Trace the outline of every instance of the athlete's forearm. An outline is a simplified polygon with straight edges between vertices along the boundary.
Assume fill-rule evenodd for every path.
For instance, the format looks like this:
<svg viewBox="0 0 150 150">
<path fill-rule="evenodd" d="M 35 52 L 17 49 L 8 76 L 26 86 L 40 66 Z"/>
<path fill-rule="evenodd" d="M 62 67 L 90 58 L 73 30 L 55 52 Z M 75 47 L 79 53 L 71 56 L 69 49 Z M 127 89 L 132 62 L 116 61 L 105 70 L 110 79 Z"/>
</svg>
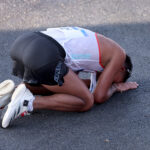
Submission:
<svg viewBox="0 0 150 150">
<path fill-rule="evenodd" d="M 117 89 L 115 85 L 113 83 L 112 85 L 109 89 L 107 93 L 107 99 L 109 99 L 116 91 L 117 93 Z"/>
<path fill-rule="evenodd" d="M 94 102 L 97 103 L 103 103 L 109 99 L 116 91 L 117 93 L 117 88 L 114 86 L 116 85 L 112 85 L 109 89 L 106 95 L 102 97 L 97 101 Z"/>
</svg>

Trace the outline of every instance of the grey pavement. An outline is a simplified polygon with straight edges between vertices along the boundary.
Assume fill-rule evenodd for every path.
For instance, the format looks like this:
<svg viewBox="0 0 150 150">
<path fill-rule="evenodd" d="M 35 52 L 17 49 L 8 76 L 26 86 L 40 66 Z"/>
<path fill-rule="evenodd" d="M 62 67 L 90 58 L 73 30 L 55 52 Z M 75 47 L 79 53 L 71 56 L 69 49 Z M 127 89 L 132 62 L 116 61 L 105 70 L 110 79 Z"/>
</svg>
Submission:
<svg viewBox="0 0 150 150">
<path fill-rule="evenodd" d="M 18 119 L 14 121 L 11 127 L 7 129 L 0 128 L 0 150 L 150 150 L 150 1 L 148 0 L 0 0 L 0 81 L 10 78 L 14 80 L 18 84 L 20 80 L 11 75 L 11 60 L 9 56 L 9 49 L 16 37 L 26 32 L 34 31 L 44 29 L 48 27 L 67 26 L 78 26 L 87 28 L 105 35 L 111 38 L 120 44 L 132 58 L 134 67 L 133 74 L 129 80 L 138 82 L 140 86 L 135 90 L 115 94 L 110 100 L 103 104 L 94 106 L 92 110 L 84 113 L 63 112 L 43 110 L 36 111 L 33 115 Z"/>
</svg>

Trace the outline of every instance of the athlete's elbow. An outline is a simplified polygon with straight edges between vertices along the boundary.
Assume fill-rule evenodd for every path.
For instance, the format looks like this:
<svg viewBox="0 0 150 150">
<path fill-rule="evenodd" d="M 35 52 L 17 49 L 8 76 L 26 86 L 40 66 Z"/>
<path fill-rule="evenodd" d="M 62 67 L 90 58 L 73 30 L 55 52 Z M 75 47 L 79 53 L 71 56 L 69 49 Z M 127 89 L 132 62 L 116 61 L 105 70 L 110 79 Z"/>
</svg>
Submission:
<svg viewBox="0 0 150 150">
<path fill-rule="evenodd" d="M 103 103 L 107 100 L 107 96 L 103 95 L 100 95 L 94 94 L 94 102 L 97 103 Z"/>
</svg>

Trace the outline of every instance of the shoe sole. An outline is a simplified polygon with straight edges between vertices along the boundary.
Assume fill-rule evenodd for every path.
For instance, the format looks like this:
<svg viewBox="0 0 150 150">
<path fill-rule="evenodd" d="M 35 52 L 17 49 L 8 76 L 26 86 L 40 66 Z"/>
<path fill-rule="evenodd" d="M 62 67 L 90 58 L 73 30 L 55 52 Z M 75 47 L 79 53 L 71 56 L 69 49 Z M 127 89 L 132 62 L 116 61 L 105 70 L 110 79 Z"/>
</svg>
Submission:
<svg viewBox="0 0 150 150">
<path fill-rule="evenodd" d="M 11 99 L 13 99 L 11 103 L 8 105 L 8 109 L 7 109 L 5 114 L 4 115 L 3 119 L 2 120 L 2 128 L 7 128 L 10 124 L 12 119 L 12 115 L 11 116 L 10 118 L 10 114 L 12 114 L 14 115 L 16 112 L 15 108 L 14 110 L 16 104 L 17 106 L 18 104 L 18 100 L 16 99 L 21 99 L 23 94 L 25 93 L 26 89 L 25 85 L 24 84 L 20 84 L 22 85 L 19 85 L 13 94 Z M 12 109 L 9 108 L 10 106 L 11 108 Z"/>
<path fill-rule="evenodd" d="M 7 80 L 3 81 L 0 85 L 0 108 L 1 108 L 8 104 L 10 100 L 10 98 L 15 88 L 15 83 L 11 80 Z"/>
</svg>

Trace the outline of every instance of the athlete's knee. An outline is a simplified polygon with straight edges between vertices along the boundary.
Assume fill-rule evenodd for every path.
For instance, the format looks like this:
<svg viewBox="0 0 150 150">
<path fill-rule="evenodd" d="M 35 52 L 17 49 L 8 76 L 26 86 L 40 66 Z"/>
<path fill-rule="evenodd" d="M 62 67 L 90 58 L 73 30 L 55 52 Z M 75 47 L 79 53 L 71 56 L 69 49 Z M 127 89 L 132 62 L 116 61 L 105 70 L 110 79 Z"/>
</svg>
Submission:
<svg viewBox="0 0 150 150">
<path fill-rule="evenodd" d="M 94 98 L 92 94 L 90 94 L 92 93 L 88 94 L 86 100 L 84 100 L 84 105 L 81 110 L 81 112 L 87 111 L 91 109 L 93 107 L 94 103 Z"/>
</svg>

